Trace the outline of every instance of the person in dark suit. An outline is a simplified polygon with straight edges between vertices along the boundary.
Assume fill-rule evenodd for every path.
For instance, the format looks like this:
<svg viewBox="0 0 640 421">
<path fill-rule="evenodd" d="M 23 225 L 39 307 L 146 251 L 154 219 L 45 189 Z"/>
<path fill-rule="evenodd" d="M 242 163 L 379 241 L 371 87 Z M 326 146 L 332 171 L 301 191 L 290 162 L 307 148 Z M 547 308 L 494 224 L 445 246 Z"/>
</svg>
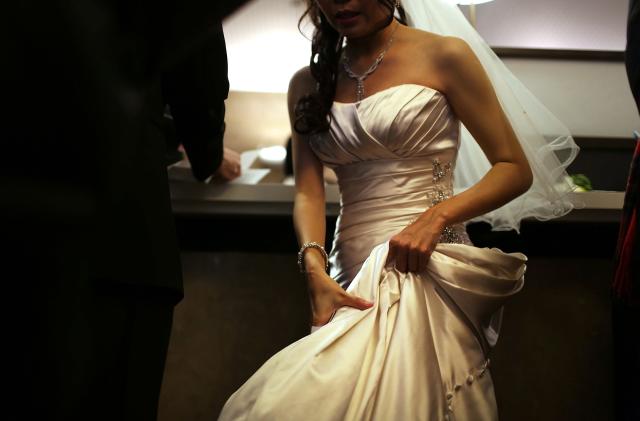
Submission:
<svg viewBox="0 0 640 421">
<path fill-rule="evenodd" d="M 0 72 L 7 111 L 1 114 L 3 164 L 0 168 L 0 235 L 9 250 L 2 255 L 6 332 L 8 403 L 4 419 L 30 419 L 155 420 L 174 307 L 182 295 L 180 259 L 171 210 L 165 162 L 166 148 L 163 134 L 155 122 L 163 112 L 162 85 L 166 77 L 220 36 L 220 19 L 245 1 L 201 1 L 163 2 L 102 0 L 62 1 L 23 0 L 4 5 L 1 43 L 4 57 Z M 183 139 L 199 178 L 216 171 L 221 155 L 220 103 L 227 83 L 225 77 L 213 77 L 209 96 L 218 100 L 204 104 L 209 118 L 195 119 L 200 125 L 191 139 Z M 217 66 L 224 52 L 220 47 L 210 64 Z M 212 136 L 203 136 L 211 128 Z"/>
<path fill-rule="evenodd" d="M 616 263 L 613 284 L 612 314 L 614 349 L 614 373 L 615 419 L 621 421 L 640 420 L 640 404 L 638 400 L 640 389 L 637 379 L 640 375 L 640 337 L 637 330 L 640 325 L 640 139 L 636 133 L 636 147 L 632 158 L 626 190 L 615 259 Z M 640 112 L 640 0 L 631 0 L 630 2 L 625 59 L 629 82 L 637 107 Z"/>
</svg>

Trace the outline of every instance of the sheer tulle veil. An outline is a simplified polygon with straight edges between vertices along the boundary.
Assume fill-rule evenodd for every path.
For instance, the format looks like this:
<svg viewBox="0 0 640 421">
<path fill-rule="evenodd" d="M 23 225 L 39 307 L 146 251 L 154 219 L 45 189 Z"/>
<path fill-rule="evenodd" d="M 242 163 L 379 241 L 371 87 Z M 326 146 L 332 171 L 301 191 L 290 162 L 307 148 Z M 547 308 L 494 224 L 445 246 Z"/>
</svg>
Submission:
<svg viewBox="0 0 640 421">
<path fill-rule="evenodd" d="M 574 207 L 569 194 L 573 188 L 567 179 L 566 169 L 576 156 L 579 150 L 566 126 L 557 119 L 510 71 L 467 20 L 453 0 L 402 0 L 401 4 L 406 12 L 407 22 L 410 26 L 433 33 L 461 38 L 468 43 L 482 64 L 490 79 L 502 106 L 528 159 L 534 175 L 534 181 L 528 192 L 500 208 L 474 219 L 491 223 L 493 230 L 519 230 L 521 219 L 529 217 L 546 220 L 568 214 Z M 490 168 L 490 164 L 482 151 L 469 132 L 463 126 L 461 132 L 460 147 L 454 176 L 456 193 L 465 190 L 481 179 Z"/>
</svg>

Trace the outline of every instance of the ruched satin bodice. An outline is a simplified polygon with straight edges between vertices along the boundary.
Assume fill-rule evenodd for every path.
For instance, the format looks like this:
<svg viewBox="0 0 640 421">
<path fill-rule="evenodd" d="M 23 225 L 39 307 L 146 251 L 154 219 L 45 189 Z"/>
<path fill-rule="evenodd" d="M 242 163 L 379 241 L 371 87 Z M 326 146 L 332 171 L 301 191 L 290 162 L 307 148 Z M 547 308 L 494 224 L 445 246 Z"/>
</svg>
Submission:
<svg viewBox="0 0 640 421">
<path fill-rule="evenodd" d="M 311 138 L 310 144 L 318 158 L 336 172 L 341 194 L 341 208 L 330 256 L 331 276 L 346 287 L 353 278 L 372 249 L 404 228 L 409 222 L 435 203 L 452 195 L 452 177 L 458 145 L 460 125 L 443 94 L 433 89 L 421 85 L 403 84 L 383 90 L 356 103 L 334 103 L 331 112 L 330 132 Z M 455 231 L 455 242 L 469 242 L 462 226 L 448 228 Z"/>
<path fill-rule="evenodd" d="M 447 152 L 453 157 L 458 147 L 459 133 L 459 123 L 443 94 L 429 87 L 411 84 L 402 84 L 384 90 L 374 94 L 357 103 L 348 103 L 334 102 L 331 112 L 331 121 L 329 134 L 312 138 L 311 145 L 315 153 L 325 165 L 333 168 L 362 161 L 383 160 L 392 160 L 422 157 Z"/>
</svg>

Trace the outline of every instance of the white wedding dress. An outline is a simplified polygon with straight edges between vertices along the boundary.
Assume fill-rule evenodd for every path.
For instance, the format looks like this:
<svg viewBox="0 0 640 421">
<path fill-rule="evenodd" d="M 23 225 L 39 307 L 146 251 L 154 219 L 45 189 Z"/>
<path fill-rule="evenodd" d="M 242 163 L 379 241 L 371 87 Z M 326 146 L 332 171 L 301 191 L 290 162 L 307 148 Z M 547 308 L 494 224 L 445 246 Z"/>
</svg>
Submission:
<svg viewBox="0 0 640 421">
<path fill-rule="evenodd" d="M 448 227 L 431 257 L 426 271 L 419 274 L 402 274 L 386 263 L 388 240 L 428 207 L 452 194 L 452 176 L 458 145 L 460 126 L 444 95 L 430 88 L 413 84 L 403 84 L 377 93 L 357 103 L 334 103 L 330 133 L 311 139 L 311 145 L 317 156 L 337 173 L 341 194 L 341 209 L 330 259 L 332 277 L 350 292 L 376 304 L 364 312 L 343 306 L 328 324 L 292 344 L 268 360 L 227 402 L 220 416 L 220 420 L 382 420 L 462 420 L 477 421 L 498 419 L 487 353 L 497 341 L 503 302 L 523 287 L 526 257 L 518 253 L 506 254 L 497 249 L 477 248 L 471 245 L 462 225 Z"/>
</svg>

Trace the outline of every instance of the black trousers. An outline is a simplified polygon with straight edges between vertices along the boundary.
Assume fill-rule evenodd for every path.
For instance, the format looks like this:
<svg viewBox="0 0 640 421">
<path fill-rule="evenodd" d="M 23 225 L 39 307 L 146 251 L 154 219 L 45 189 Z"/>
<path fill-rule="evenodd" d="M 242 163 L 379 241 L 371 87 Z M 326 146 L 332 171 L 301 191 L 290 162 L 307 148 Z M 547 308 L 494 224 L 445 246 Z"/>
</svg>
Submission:
<svg viewBox="0 0 640 421">
<path fill-rule="evenodd" d="M 7 376 L 2 379 L 8 400 L 7 420 L 156 420 L 159 396 L 169 341 L 174 307 L 177 300 L 174 294 L 148 287 L 115 286 L 111 283 L 88 281 L 80 263 L 74 271 L 69 264 L 66 271 L 52 270 L 51 274 L 68 275 L 57 280 L 55 275 L 38 280 L 33 278 L 19 284 L 9 296 L 12 301 L 5 309 L 10 309 L 5 347 L 9 350 Z M 31 264 L 42 264 L 43 260 L 38 261 L 30 260 Z M 71 260 L 71 255 L 61 252 Z"/>
<path fill-rule="evenodd" d="M 87 381 L 87 402 L 91 403 L 88 408 L 82 402 L 75 407 L 82 409 L 79 418 L 84 414 L 92 414 L 91 418 L 98 420 L 156 420 L 159 397 L 172 324 L 174 301 L 171 297 L 148 290 L 132 290 L 124 286 L 123 288 L 99 288 L 93 302 L 94 306 L 90 312 L 92 316 L 90 359 L 88 369 L 90 375 Z M 72 404 L 75 396 L 65 397 Z M 70 411 L 74 416 L 78 411 L 71 407 Z"/>
</svg>

